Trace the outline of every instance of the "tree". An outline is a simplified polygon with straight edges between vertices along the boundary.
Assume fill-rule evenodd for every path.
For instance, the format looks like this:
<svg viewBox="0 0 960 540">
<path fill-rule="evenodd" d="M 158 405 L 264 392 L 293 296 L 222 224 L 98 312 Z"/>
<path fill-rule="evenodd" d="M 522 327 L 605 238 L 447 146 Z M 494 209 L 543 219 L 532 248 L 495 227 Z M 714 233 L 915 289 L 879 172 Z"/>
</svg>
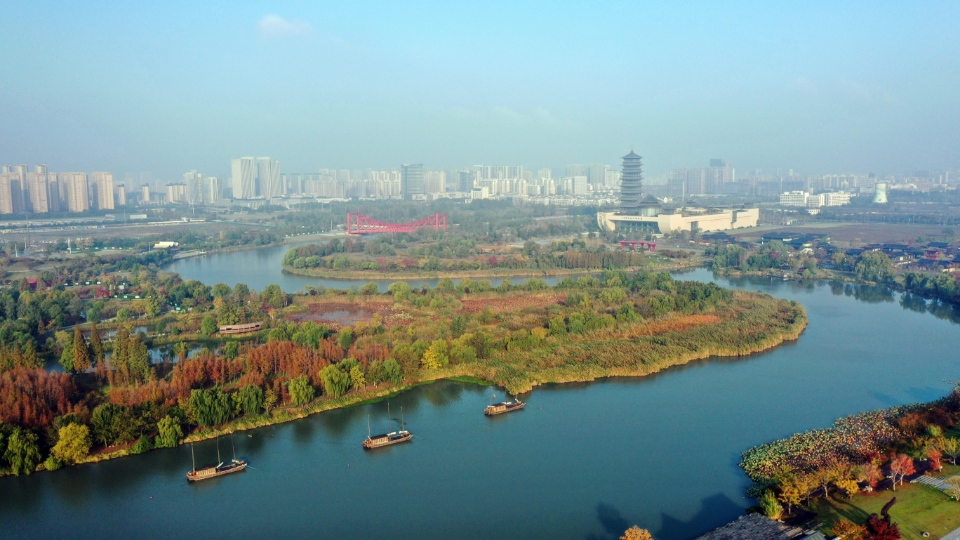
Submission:
<svg viewBox="0 0 960 540">
<path fill-rule="evenodd" d="M 392 358 L 389 358 L 384 361 L 382 366 L 383 372 L 383 380 L 396 384 L 402 383 L 403 379 L 402 368 L 396 360 Z"/>
<path fill-rule="evenodd" d="M 960 476 L 953 476 L 943 480 L 946 486 L 945 493 L 952 498 L 960 502 Z"/>
<path fill-rule="evenodd" d="M 3 456 L 9 465 L 12 473 L 18 476 L 21 474 L 30 474 L 35 471 L 37 466 L 41 462 L 38 441 L 38 436 L 32 432 L 24 428 L 16 427 L 9 436 L 6 450 Z"/>
<path fill-rule="evenodd" d="M 908 455 L 902 453 L 895 456 L 891 461 L 890 468 L 893 481 L 893 488 L 895 492 L 898 479 L 901 485 L 905 476 L 914 473 L 915 469 L 913 461 Z"/>
<path fill-rule="evenodd" d="M 80 460 L 88 455 L 92 442 L 89 428 L 86 425 L 74 423 L 70 423 L 59 429 L 59 435 L 57 444 L 52 449 L 52 455 L 61 462 L 74 463 Z"/>
<path fill-rule="evenodd" d="M 297 406 L 306 404 L 313 400 L 315 394 L 315 390 L 309 383 L 309 378 L 305 376 L 301 376 L 290 380 L 288 384 L 288 390 L 290 394 L 292 403 Z"/>
<path fill-rule="evenodd" d="M 253 385 L 246 385 L 237 392 L 236 394 L 240 407 L 244 414 L 251 415 L 259 415 L 263 409 L 264 401 L 264 396 L 263 391 L 259 386 Z"/>
<path fill-rule="evenodd" d="M 234 414 L 234 408 L 230 396 L 217 389 L 207 390 L 193 389 L 188 400 L 188 414 L 198 426 L 212 426 L 221 425 L 232 419 Z"/>
<path fill-rule="evenodd" d="M 876 488 L 880 481 L 883 480 L 884 476 L 877 464 L 873 462 L 868 462 L 860 465 L 860 478 L 868 483 L 871 488 Z"/>
<path fill-rule="evenodd" d="M 217 331 L 218 327 L 216 321 L 213 317 L 208 315 L 203 318 L 201 324 L 201 334 L 208 337 Z"/>
<path fill-rule="evenodd" d="M 364 387 L 366 382 L 363 368 L 359 365 L 351 367 L 350 373 L 351 383 L 351 387 L 355 389 L 359 389 Z"/>
<path fill-rule="evenodd" d="M 926 454 L 929 459 L 931 463 L 931 468 L 936 471 L 942 470 L 942 463 L 941 463 L 943 455 L 941 451 L 935 446 L 931 446 L 926 449 Z"/>
<path fill-rule="evenodd" d="M 96 323 L 93 323 L 91 327 L 89 348 L 92 355 L 93 363 L 98 364 L 104 359 L 104 348 L 102 342 Z"/>
<path fill-rule="evenodd" d="M 865 527 L 846 520 L 841 520 L 832 526 L 833 535 L 844 540 L 865 540 L 867 532 Z"/>
<path fill-rule="evenodd" d="M 764 515 L 772 519 L 779 520 L 783 514 L 783 509 L 775 494 L 771 491 L 767 489 L 759 499 L 760 505 L 763 511 Z"/>
<path fill-rule="evenodd" d="M 433 342 L 424 354 L 421 360 L 422 366 L 426 369 L 438 369 L 449 364 L 449 354 L 446 340 L 439 339 Z"/>
<path fill-rule="evenodd" d="M 109 446 L 115 442 L 119 436 L 122 427 L 121 425 L 124 414 L 124 406 L 111 403 L 105 403 L 94 408 L 91 417 L 91 423 L 93 427 L 93 434 L 96 440 L 100 442 L 105 446 Z"/>
<path fill-rule="evenodd" d="M 78 373 L 85 373 L 91 366 L 91 361 L 90 354 L 87 343 L 78 324 L 75 328 L 73 344 L 73 368 Z"/>
<path fill-rule="evenodd" d="M 218 283 L 213 286 L 211 292 L 214 298 L 222 298 L 231 294 L 231 290 L 229 286 L 223 283 Z"/>
<path fill-rule="evenodd" d="M 336 398 L 341 397 L 348 389 L 351 381 L 350 376 L 335 365 L 329 365 L 320 371 L 321 380 L 326 394 Z"/>
<path fill-rule="evenodd" d="M 653 540 L 653 537 L 649 531 L 645 529 L 642 529 L 637 526 L 633 526 L 625 531 L 624 535 L 620 537 L 620 540 Z"/>
<path fill-rule="evenodd" d="M 168 414 L 157 423 L 158 435 L 156 436 L 154 446 L 157 448 L 169 448 L 177 446 L 183 435 L 180 423 L 177 419 Z"/>
<path fill-rule="evenodd" d="M 338 339 L 338 344 L 342 349 L 347 350 L 353 342 L 353 331 L 349 328 L 343 328 L 340 332 Z"/>
<path fill-rule="evenodd" d="M 874 514 L 868 518 L 866 525 L 867 538 L 871 540 L 898 540 L 902 537 L 897 525 L 890 521 L 883 519 Z"/>
<path fill-rule="evenodd" d="M 938 443 L 938 447 L 942 452 L 944 454 L 950 457 L 952 464 L 957 465 L 957 459 L 960 454 L 960 438 L 943 438 Z"/>
<path fill-rule="evenodd" d="M 451 332 L 454 337 L 459 337 L 466 331 L 468 322 L 466 317 L 461 314 L 458 314 L 453 317 L 451 324 Z"/>
</svg>

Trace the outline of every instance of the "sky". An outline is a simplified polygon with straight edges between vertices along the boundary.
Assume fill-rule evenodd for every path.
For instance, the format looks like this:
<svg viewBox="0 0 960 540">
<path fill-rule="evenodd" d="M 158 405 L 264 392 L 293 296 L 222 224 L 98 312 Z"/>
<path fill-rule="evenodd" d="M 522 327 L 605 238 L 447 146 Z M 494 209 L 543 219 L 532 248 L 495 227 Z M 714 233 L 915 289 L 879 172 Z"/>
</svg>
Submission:
<svg viewBox="0 0 960 540">
<path fill-rule="evenodd" d="M 394 168 L 405 162 L 448 168 L 481 164 L 519 164 L 533 168 L 592 162 L 619 165 L 619 157 L 634 148 L 652 176 L 680 167 L 706 166 L 711 158 L 725 158 L 743 177 L 758 168 L 769 174 L 790 167 L 804 174 L 875 172 L 881 174 L 960 168 L 960 2 L 602 2 L 362 2 L 129 2 L 4 0 L 0 14 L 0 163 L 47 163 L 52 171 L 152 172 L 153 177 L 174 180 L 192 168 L 208 175 L 227 175 L 231 157 L 268 156 L 280 160 L 283 173 L 338 169 Z"/>
</svg>

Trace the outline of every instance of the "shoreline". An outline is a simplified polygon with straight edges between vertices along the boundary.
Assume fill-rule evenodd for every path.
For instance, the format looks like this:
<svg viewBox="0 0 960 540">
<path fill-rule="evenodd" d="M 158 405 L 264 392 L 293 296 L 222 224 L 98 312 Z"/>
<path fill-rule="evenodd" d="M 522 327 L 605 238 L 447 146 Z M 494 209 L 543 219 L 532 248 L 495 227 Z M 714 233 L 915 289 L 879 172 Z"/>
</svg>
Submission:
<svg viewBox="0 0 960 540">
<path fill-rule="evenodd" d="M 177 446 L 206 440 L 238 432 L 291 422 L 322 412 L 374 403 L 422 385 L 431 384 L 440 380 L 450 380 L 467 384 L 493 386 L 498 384 L 490 379 L 488 370 L 477 364 L 461 364 L 442 368 L 421 374 L 418 379 L 396 384 L 375 387 L 335 398 L 321 397 L 302 407 L 284 407 L 253 417 L 242 417 L 218 428 L 198 430 L 185 437 Z M 720 350 L 710 347 L 677 357 L 668 363 L 656 366 L 645 366 L 641 363 L 634 367 L 617 367 L 588 371 L 573 377 L 555 377 L 547 370 L 527 374 L 531 379 L 525 386 L 518 388 L 505 388 L 512 394 L 528 394 L 540 385 L 592 382 L 602 379 L 621 377 L 640 378 L 695 361 L 716 358 L 747 356 L 771 350 L 789 341 L 797 341 L 809 324 L 805 311 L 801 308 L 800 317 L 785 331 L 761 344 L 743 349 Z M 88 456 L 72 466 L 95 463 L 137 454 L 131 451 L 135 443 L 130 443 L 124 448 Z M 37 471 L 47 470 L 41 464 Z"/>
</svg>

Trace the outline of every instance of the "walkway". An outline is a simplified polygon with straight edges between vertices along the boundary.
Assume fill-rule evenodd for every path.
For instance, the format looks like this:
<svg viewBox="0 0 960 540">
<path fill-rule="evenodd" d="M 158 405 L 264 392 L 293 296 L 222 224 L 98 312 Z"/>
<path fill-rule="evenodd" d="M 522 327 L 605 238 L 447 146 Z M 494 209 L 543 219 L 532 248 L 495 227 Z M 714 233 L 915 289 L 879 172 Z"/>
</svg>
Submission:
<svg viewBox="0 0 960 540">
<path fill-rule="evenodd" d="M 960 528 L 958 528 L 951 532 L 941 538 L 941 540 L 960 540 Z"/>
</svg>

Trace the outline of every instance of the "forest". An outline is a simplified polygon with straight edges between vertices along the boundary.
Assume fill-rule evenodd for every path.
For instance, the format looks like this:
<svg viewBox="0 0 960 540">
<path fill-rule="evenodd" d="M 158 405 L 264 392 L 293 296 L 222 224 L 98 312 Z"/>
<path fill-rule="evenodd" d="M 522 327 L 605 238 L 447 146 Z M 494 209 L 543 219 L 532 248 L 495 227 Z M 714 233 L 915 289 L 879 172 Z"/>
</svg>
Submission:
<svg viewBox="0 0 960 540">
<path fill-rule="evenodd" d="M 64 373 L 43 370 L 21 349 L 19 360 L 0 365 L 0 463 L 8 473 L 19 474 L 171 446 L 215 433 L 286 420 L 323 409 L 357 402 L 419 382 L 454 376 L 468 376 L 505 386 L 512 393 L 529 391 L 533 386 L 550 382 L 584 381 L 606 376 L 645 375 L 676 364 L 713 355 L 744 355 L 797 338 L 807 322 L 800 305 L 753 293 L 732 292 L 712 284 L 678 281 L 665 273 L 607 271 L 600 277 L 567 278 L 552 288 L 537 280 L 491 288 L 479 282 L 442 280 L 436 288 L 415 288 L 397 281 L 382 295 L 375 287 L 290 296 L 272 286 L 259 293 L 242 286 L 206 286 L 174 281 L 154 291 L 193 300 L 195 309 L 168 322 L 184 340 L 200 340 L 205 346 L 192 356 L 183 347 L 175 358 L 152 362 L 146 353 L 149 339 L 141 336 L 131 322 L 121 323 L 112 337 L 104 338 L 94 324 L 79 325 L 52 338 L 50 353 L 58 351 Z M 215 335 L 219 323 L 252 319 L 263 320 L 265 328 L 251 339 L 235 340 Z M 349 325 L 316 322 L 308 316 L 346 305 L 370 315 Z"/>
</svg>

